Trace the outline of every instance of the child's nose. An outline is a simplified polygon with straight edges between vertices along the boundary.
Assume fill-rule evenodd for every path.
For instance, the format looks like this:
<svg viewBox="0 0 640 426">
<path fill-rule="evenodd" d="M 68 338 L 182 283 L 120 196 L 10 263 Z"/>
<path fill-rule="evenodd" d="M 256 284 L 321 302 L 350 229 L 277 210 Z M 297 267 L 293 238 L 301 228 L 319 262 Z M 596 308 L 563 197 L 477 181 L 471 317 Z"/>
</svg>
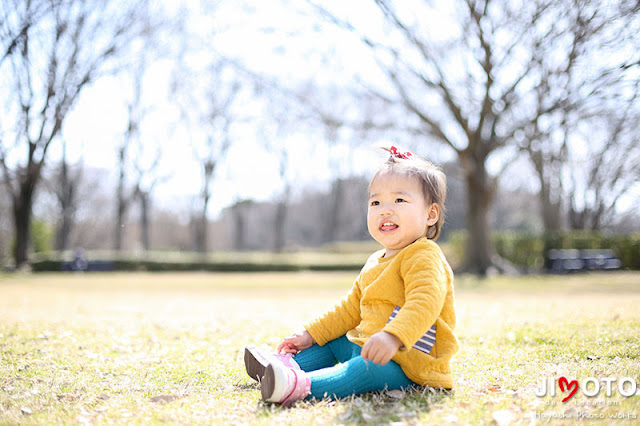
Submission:
<svg viewBox="0 0 640 426">
<path fill-rule="evenodd" d="M 384 203 L 386 204 L 383 204 L 380 214 L 383 216 L 388 216 L 392 214 L 393 214 L 393 205 L 388 203 Z"/>
</svg>

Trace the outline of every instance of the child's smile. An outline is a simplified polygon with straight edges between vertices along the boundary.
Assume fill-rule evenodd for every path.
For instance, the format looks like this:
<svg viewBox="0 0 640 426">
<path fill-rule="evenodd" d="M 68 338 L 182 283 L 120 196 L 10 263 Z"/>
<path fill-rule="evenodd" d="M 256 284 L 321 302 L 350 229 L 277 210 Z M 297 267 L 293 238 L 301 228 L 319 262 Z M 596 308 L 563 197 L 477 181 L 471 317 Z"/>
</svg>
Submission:
<svg viewBox="0 0 640 426">
<path fill-rule="evenodd" d="M 398 228 L 398 225 L 392 222 L 388 221 L 384 221 L 381 225 L 380 227 L 380 231 L 386 233 L 394 231 Z"/>
</svg>

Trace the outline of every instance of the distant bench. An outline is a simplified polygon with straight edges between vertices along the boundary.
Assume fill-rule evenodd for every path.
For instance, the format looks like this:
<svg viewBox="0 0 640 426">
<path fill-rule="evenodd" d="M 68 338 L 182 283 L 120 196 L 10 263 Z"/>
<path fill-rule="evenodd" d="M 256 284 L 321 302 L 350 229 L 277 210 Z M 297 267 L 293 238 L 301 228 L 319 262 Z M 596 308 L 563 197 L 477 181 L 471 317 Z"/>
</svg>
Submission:
<svg viewBox="0 0 640 426">
<path fill-rule="evenodd" d="M 547 253 L 548 267 L 551 272 L 571 272 L 593 270 L 613 270 L 620 269 L 622 264 L 613 251 L 608 249 L 585 249 L 581 250 L 575 249 L 552 249 Z"/>
</svg>

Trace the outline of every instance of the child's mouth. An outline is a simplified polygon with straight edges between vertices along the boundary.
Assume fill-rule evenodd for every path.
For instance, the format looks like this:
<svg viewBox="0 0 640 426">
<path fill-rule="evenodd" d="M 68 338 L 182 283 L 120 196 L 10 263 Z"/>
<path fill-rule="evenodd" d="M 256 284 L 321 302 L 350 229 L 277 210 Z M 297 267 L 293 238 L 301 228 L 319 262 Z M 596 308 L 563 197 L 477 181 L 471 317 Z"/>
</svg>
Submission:
<svg viewBox="0 0 640 426">
<path fill-rule="evenodd" d="M 398 225 L 395 224 L 391 222 L 383 222 L 380 227 L 380 231 L 385 232 L 389 232 L 393 231 L 398 228 Z"/>
</svg>

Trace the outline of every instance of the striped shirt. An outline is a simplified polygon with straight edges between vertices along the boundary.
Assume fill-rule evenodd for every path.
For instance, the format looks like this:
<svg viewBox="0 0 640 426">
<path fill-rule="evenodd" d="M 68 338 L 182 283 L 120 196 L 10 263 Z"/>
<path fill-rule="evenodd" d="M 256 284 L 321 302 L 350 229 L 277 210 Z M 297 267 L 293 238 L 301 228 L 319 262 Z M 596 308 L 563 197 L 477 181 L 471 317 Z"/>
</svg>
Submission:
<svg viewBox="0 0 640 426">
<path fill-rule="evenodd" d="M 430 328 L 423 336 L 418 339 L 418 340 L 412 347 L 418 350 L 428 354 L 430 353 L 435 343 L 436 335 L 436 326 L 434 323 Z M 402 307 L 396 306 L 388 319 L 387 324 L 392 320 L 393 320 Z"/>
</svg>

